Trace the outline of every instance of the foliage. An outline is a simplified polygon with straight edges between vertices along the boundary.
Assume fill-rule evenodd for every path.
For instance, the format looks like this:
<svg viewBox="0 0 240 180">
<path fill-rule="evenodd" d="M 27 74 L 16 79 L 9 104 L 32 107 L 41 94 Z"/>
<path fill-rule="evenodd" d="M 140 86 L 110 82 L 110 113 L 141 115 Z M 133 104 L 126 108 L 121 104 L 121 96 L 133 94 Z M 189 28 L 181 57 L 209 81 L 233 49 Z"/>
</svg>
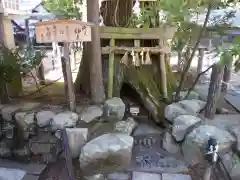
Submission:
<svg viewBox="0 0 240 180">
<path fill-rule="evenodd" d="M 80 19 L 82 16 L 81 8 L 82 2 L 82 0 L 45 0 L 44 3 L 44 7 L 51 12 L 57 15 L 63 16 L 68 18 L 71 19 Z"/>
<path fill-rule="evenodd" d="M 0 65 L 0 82 L 3 83 L 8 83 L 12 81 L 18 74 L 19 76 L 20 67 L 19 62 L 20 64 L 21 58 L 19 55 L 18 49 L 14 50 L 13 49 L 9 49 L 2 45 L 0 49 L 1 54 Z"/>
</svg>

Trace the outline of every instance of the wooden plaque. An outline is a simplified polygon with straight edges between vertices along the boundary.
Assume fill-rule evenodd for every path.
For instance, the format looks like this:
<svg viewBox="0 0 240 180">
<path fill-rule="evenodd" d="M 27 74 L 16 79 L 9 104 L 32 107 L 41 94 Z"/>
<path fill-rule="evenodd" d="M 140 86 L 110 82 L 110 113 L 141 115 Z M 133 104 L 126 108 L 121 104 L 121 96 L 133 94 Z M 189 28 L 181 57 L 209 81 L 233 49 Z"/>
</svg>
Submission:
<svg viewBox="0 0 240 180">
<path fill-rule="evenodd" d="M 42 43 L 61 42 L 72 42 L 87 41 L 91 41 L 91 28 L 92 24 L 76 20 L 51 20 L 53 21 L 49 21 L 38 23 L 36 26 L 36 39 L 38 43 Z"/>
</svg>

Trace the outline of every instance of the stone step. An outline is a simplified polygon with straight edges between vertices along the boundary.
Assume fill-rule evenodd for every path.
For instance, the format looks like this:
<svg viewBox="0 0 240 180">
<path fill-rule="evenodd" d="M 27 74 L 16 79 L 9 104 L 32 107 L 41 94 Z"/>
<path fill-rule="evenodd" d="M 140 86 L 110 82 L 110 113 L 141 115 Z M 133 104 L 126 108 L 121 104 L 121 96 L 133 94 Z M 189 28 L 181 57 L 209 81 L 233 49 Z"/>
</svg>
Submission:
<svg viewBox="0 0 240 180">
<path fill-rule="evenodd" d="M 165 173 L 161 174 L 148 173 L 140 172 L 133 172 L 132 176 L 132 180 L 149 180 L 147 179 L 156 180 L 192 180 L 191 176 L 190 175 L 178 174 L 169 174 Z"/>
</svg>

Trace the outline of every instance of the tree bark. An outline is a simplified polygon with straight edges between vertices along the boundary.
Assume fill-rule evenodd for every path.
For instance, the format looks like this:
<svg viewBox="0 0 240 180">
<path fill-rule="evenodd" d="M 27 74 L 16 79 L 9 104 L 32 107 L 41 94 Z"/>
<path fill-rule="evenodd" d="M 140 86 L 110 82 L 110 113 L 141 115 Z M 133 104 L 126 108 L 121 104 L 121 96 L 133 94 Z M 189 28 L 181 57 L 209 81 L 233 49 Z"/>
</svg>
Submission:
<svg viewBox="0 0 240 180">
<path fill-rule="evenodd" d="M 204 49 L 202 48 L 199 49 L 198 59 L 197 70 L 197 74 L 200 74 L 202 71 L 203 62 L 204 54 Z"/>
<path fill-rule="evenodd" d="M 221 89 L 222 92 L 226 92 L 228 89 L 228 84 L 231 78 L 232 66 L 233 57 L 232 56 L 229 58 L 232 58 L 228 60 L 228 64 L 225 65 L 223 75 L 223 81 Z"/>
<path fill-rule="evenodd" d="M 208 95 L 207 99 L 207 103 L 205 109 L 205 117 L 209 119 L 213 119 L 216 112 L 218 98 L 219 98 L 221 90 L 221 84 L 222 80 L 223 68 L 221 65 L 222 64 L 214 64 L 212 70 L 211 79 L 209 87 Z"/>
<path fill-rule="evenodd" d="M 101 52 L 100 34 L 99 23 L 99 2 L 97 1 L 87 1 L 87 12 L 88 16 L 87 18 L 88 22 L 90 22 L 94 24 L 92 28 L 92 42 L 89 42 L 89 45 L 92 52 L 88 54 L 90 63 L 89 65 L 90 69 L 90 77 L 91 95 L 93 103 L 97 104 L 102 103 L 105 99 L 105 95 L 103 81 L 102 69 Z"/>
</svg>

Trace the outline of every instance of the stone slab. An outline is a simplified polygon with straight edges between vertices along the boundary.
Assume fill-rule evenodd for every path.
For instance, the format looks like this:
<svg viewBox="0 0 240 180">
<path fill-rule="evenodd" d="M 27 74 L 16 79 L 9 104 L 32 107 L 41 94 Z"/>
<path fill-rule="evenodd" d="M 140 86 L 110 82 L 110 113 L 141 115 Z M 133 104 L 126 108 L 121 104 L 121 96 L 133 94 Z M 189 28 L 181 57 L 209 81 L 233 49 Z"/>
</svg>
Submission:
<svg viewBox="0 0 240 180">
<path fill-rule="evenodd" d="M 161 174 L 150 173 L 140 172 L 133 172 L 132 175 L 132 180 L 162 180 Z"/>
<path fill-rule="evenodd" d="M 239 112 L 240 112 L 240 92 L 238 91 L 239 92 L 232 90 L 228 90 L 228 93 L 224 96 L 226 97 L 224 97 L 226 101 L 230 104 Z"/>
<path fill-rule="evenodd" d="M 24 171 L 28 174 L 35 175 L 40 175 L 42 171 L 46 168 L 46 165 L 42 164 L 33 164 L 35 163 L 24 164 L 18 163 L 13 161 L 0 159 L 0 167 L 4 168 L 8 168 L 19 169 Z"/>
<path fill-rule="evenodd" d="M 171 174 L 163 173 L 162 176 L 162 180 L 192 180 L 191 176 L 190 175 L 178 174 Z"/>
<path fill-rule="evenodd" d="M 187 167 L 184 162 L 176 157 L 165 151 L 162 147 L 162 137 L 158 134 L 147 134 L 149 135 L 134 136 L 134 145 L 132 153 L 132 166 L 129 170 L 136 171 L 144 172 L 161 173 L 178 173 L 189 172 L 188 168 Z"/>
<path fill-rule="evenodd" d="M 22 180 L 22 179 L 26 174 L 26 172 L 22 170 L 13 168 L 0 168 L 0 180 Z"/>
<path fill-rule="evenodd" d="M 38 180 L 39 178 L 39 176 L 28 174 L 26 174 L 23 178 L 22 180 Z"/>
</svg>

